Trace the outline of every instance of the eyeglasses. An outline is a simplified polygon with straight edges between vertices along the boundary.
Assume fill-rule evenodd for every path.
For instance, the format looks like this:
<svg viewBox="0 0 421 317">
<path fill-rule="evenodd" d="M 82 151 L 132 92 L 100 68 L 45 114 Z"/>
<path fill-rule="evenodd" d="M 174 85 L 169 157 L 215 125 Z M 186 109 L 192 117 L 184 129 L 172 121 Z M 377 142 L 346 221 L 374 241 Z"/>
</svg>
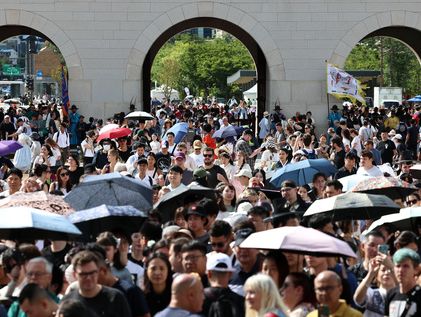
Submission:
<svg viewBox="0 0 421 317">
<path fill-rule="evenodd" d="M 60 176 L 63 177 L 65 176 L 69 176 L 69 173 L 67 172 L 65 173 L 61 173 Z"/>
<path fill-rule="evenodd" d="M 316 293 L 329 292 L 333 291 L 337 286 L 325 286 L 327 287 L 323 287 L 315 288 L 315 291 Z"/>
<path fill-rule="evenodd" d="M 407 200 L 406 203 L 408 205 L 412 205 L 417 203 L 419 201 L 416 199 L 412 200 Z"/>
<path fill-rule="evenodd" d="M 92 270 L 94 271 L 86 272 L 76 272 L 78 276 L 80 276 L 82 278 L 86 278 L 90 276 L 96 275 L 98 272 L 98 270 Z"/>
<path fill-rule="evenodd" d="M 27 271 L 26 276 L 29 278 L 33 277 L 36 278 L 40 277 L 49 273 L 45 272 L 28 272 Z"/>
<path fill-rule="evenodd" d="M 183 258 L 184 261 L 195 262 L 197 262 L 201 257 L 202 259 L 203 255 L 190 255 L 192 256 L 187 256 Z"/>
<path fill-rule="evenodd" d="M 203 154 L 204 157 L 213 157 L 213 154 Z"/>
<path fill-rule="evenodd" d="M 222 242 L 218 242 L 214 243 L 211 243 L 211 247 L 214 248 L 222 248 L 224 247 L 226 243 Z"/>
</svg>

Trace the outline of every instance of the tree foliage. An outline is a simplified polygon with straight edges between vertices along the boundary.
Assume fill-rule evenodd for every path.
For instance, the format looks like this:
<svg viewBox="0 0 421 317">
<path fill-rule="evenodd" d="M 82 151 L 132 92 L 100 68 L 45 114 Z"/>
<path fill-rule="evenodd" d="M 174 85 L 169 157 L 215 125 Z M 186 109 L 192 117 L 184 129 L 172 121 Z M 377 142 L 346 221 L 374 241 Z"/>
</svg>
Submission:
<svg viewBox="0 0 421 317">
<path fill-rule="evenodd" d="M 184 34 L 176 36 L 167 42 L 160 50 L 156 56 L 152 66 L 151 75 L 151 79 L 161 85 L 166 85 L 177 90 L 184 96 L 184 88 L 188 87 L 192 95 L 207 97 L 208 96 L 224 97 L 226 98 L 239 93 L 239 87 L 236 85 L 227 85 L 227 77 L 241 69 L 255 69 L 254 61 L 246 47 L 237 39 L 229 35 L 224 36 L 220 38 L 208 39 L 202 39 L 195 36 Z"/>
<path fill-rule="evenodd" d="M 420 77 L 421 69 L 420 63 L 417 57 L 411 49 L 405 44 L 397 39 L 386 37 L 373 37 L 364 40 L 357 44 L 353 49 L 347 59 L 345 65 L 345 70 L 380 70 L 383 74 L 383 85 L 391 87 L 403 87 L 406 94 L 412 95 L 419 94 L 421 89 Z"/>
</svg>

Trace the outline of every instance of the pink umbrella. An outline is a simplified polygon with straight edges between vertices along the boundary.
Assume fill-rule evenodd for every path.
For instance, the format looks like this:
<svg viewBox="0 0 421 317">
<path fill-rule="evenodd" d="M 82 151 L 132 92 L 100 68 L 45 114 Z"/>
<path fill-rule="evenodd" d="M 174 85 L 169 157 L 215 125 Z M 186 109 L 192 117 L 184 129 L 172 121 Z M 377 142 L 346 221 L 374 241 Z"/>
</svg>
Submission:
<svg viewBox="0 0 421 317">
<path fill-rule="evenodd" d="M 125 137 L 129 135 L 131 135 L 132 132 L 131 129 L 127 128 L 117 128 L 110 130 L 103 133 L 99 135 L 96 141 L 98 142 L 105 138 L 114 139 Z"/>
<path fill-rule="evenodd" d="M 384 195 L 392 199 L 398 199 L 403 198 L 407 196 L 413 192 L 417 190 L 417 188 L 408 183 L 401 180 L 393 177 L 378 176 L 374 177 L 365 178 L 361 181 L 354 187 L 351 190 L 354 192 L 360 192 L 373 194 Z"/>
<path fill-rule="evenodd" d="M 240 244 L 240 248 L 269 249 L 287 251 L 287 252 L 305 254 L 319 256 L 332 256 L 343 255 L 347 257 L 357 257 L 355 253 L 347 243 L 334 237 L 315 229 L 298 226 L 287 227 L 287 226 L 274 229 L 253 233 Z"/>
</svg>

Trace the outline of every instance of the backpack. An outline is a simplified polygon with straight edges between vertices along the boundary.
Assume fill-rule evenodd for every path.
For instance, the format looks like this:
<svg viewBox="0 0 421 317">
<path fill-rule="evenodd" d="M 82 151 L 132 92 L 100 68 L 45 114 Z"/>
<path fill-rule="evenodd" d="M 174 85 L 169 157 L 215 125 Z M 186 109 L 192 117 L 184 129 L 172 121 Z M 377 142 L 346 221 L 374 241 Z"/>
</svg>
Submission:
<svg viewBox="0 0 421 317">
<path fill-rule="evenodd" d="M 310 159 L 316 159 L 318 158 L 314 149 L 310 152 L 304 149 L 302 149 L 302 150 L 309 160 Z"/>
<path fill-rule="evenodd" d="M 212 295 L 211 298 L 214 297 L 210 306 L 209 309 L 207 316 L 212 317 L 235 317 L 244 315 L 244 312 L 242 312 L 238 311 L 237 305 L 233 304 L 233 300 L 229 300 L 231 296 L 224 291 L 216 298 Z M 209 289 L 205 289 L 207 290 L 205 292 L 209 294 Z"/>
</svg>

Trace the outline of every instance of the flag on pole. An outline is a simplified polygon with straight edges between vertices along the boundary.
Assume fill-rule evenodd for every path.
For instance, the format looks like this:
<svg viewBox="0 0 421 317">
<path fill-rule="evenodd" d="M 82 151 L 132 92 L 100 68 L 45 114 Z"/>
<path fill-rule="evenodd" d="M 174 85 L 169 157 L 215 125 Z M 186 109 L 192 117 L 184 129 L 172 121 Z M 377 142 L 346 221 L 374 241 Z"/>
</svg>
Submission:
<svg viewBox="0 0 421 317">
<path fill-rule="evenodd" d="M 328 63 L 327 66 L 327 93 L 335 96 L 339 98 L 347 97 L 353 100 L 357 100 L 364 104 L 365 104 L 365 100 L 362 95 L 364 94 L 359 81 L 349 74 L 341 69 L 333 65 Z"/>
<path fill-rule="evenodd" d="M 70 106 L 70 102 L 68 94 L 68 88 L 66 76 L 64 68 L 64 66 L 62 66 L 62 106 L 63 116 L 69 117 L 68 116 Z"/>
</svg>

